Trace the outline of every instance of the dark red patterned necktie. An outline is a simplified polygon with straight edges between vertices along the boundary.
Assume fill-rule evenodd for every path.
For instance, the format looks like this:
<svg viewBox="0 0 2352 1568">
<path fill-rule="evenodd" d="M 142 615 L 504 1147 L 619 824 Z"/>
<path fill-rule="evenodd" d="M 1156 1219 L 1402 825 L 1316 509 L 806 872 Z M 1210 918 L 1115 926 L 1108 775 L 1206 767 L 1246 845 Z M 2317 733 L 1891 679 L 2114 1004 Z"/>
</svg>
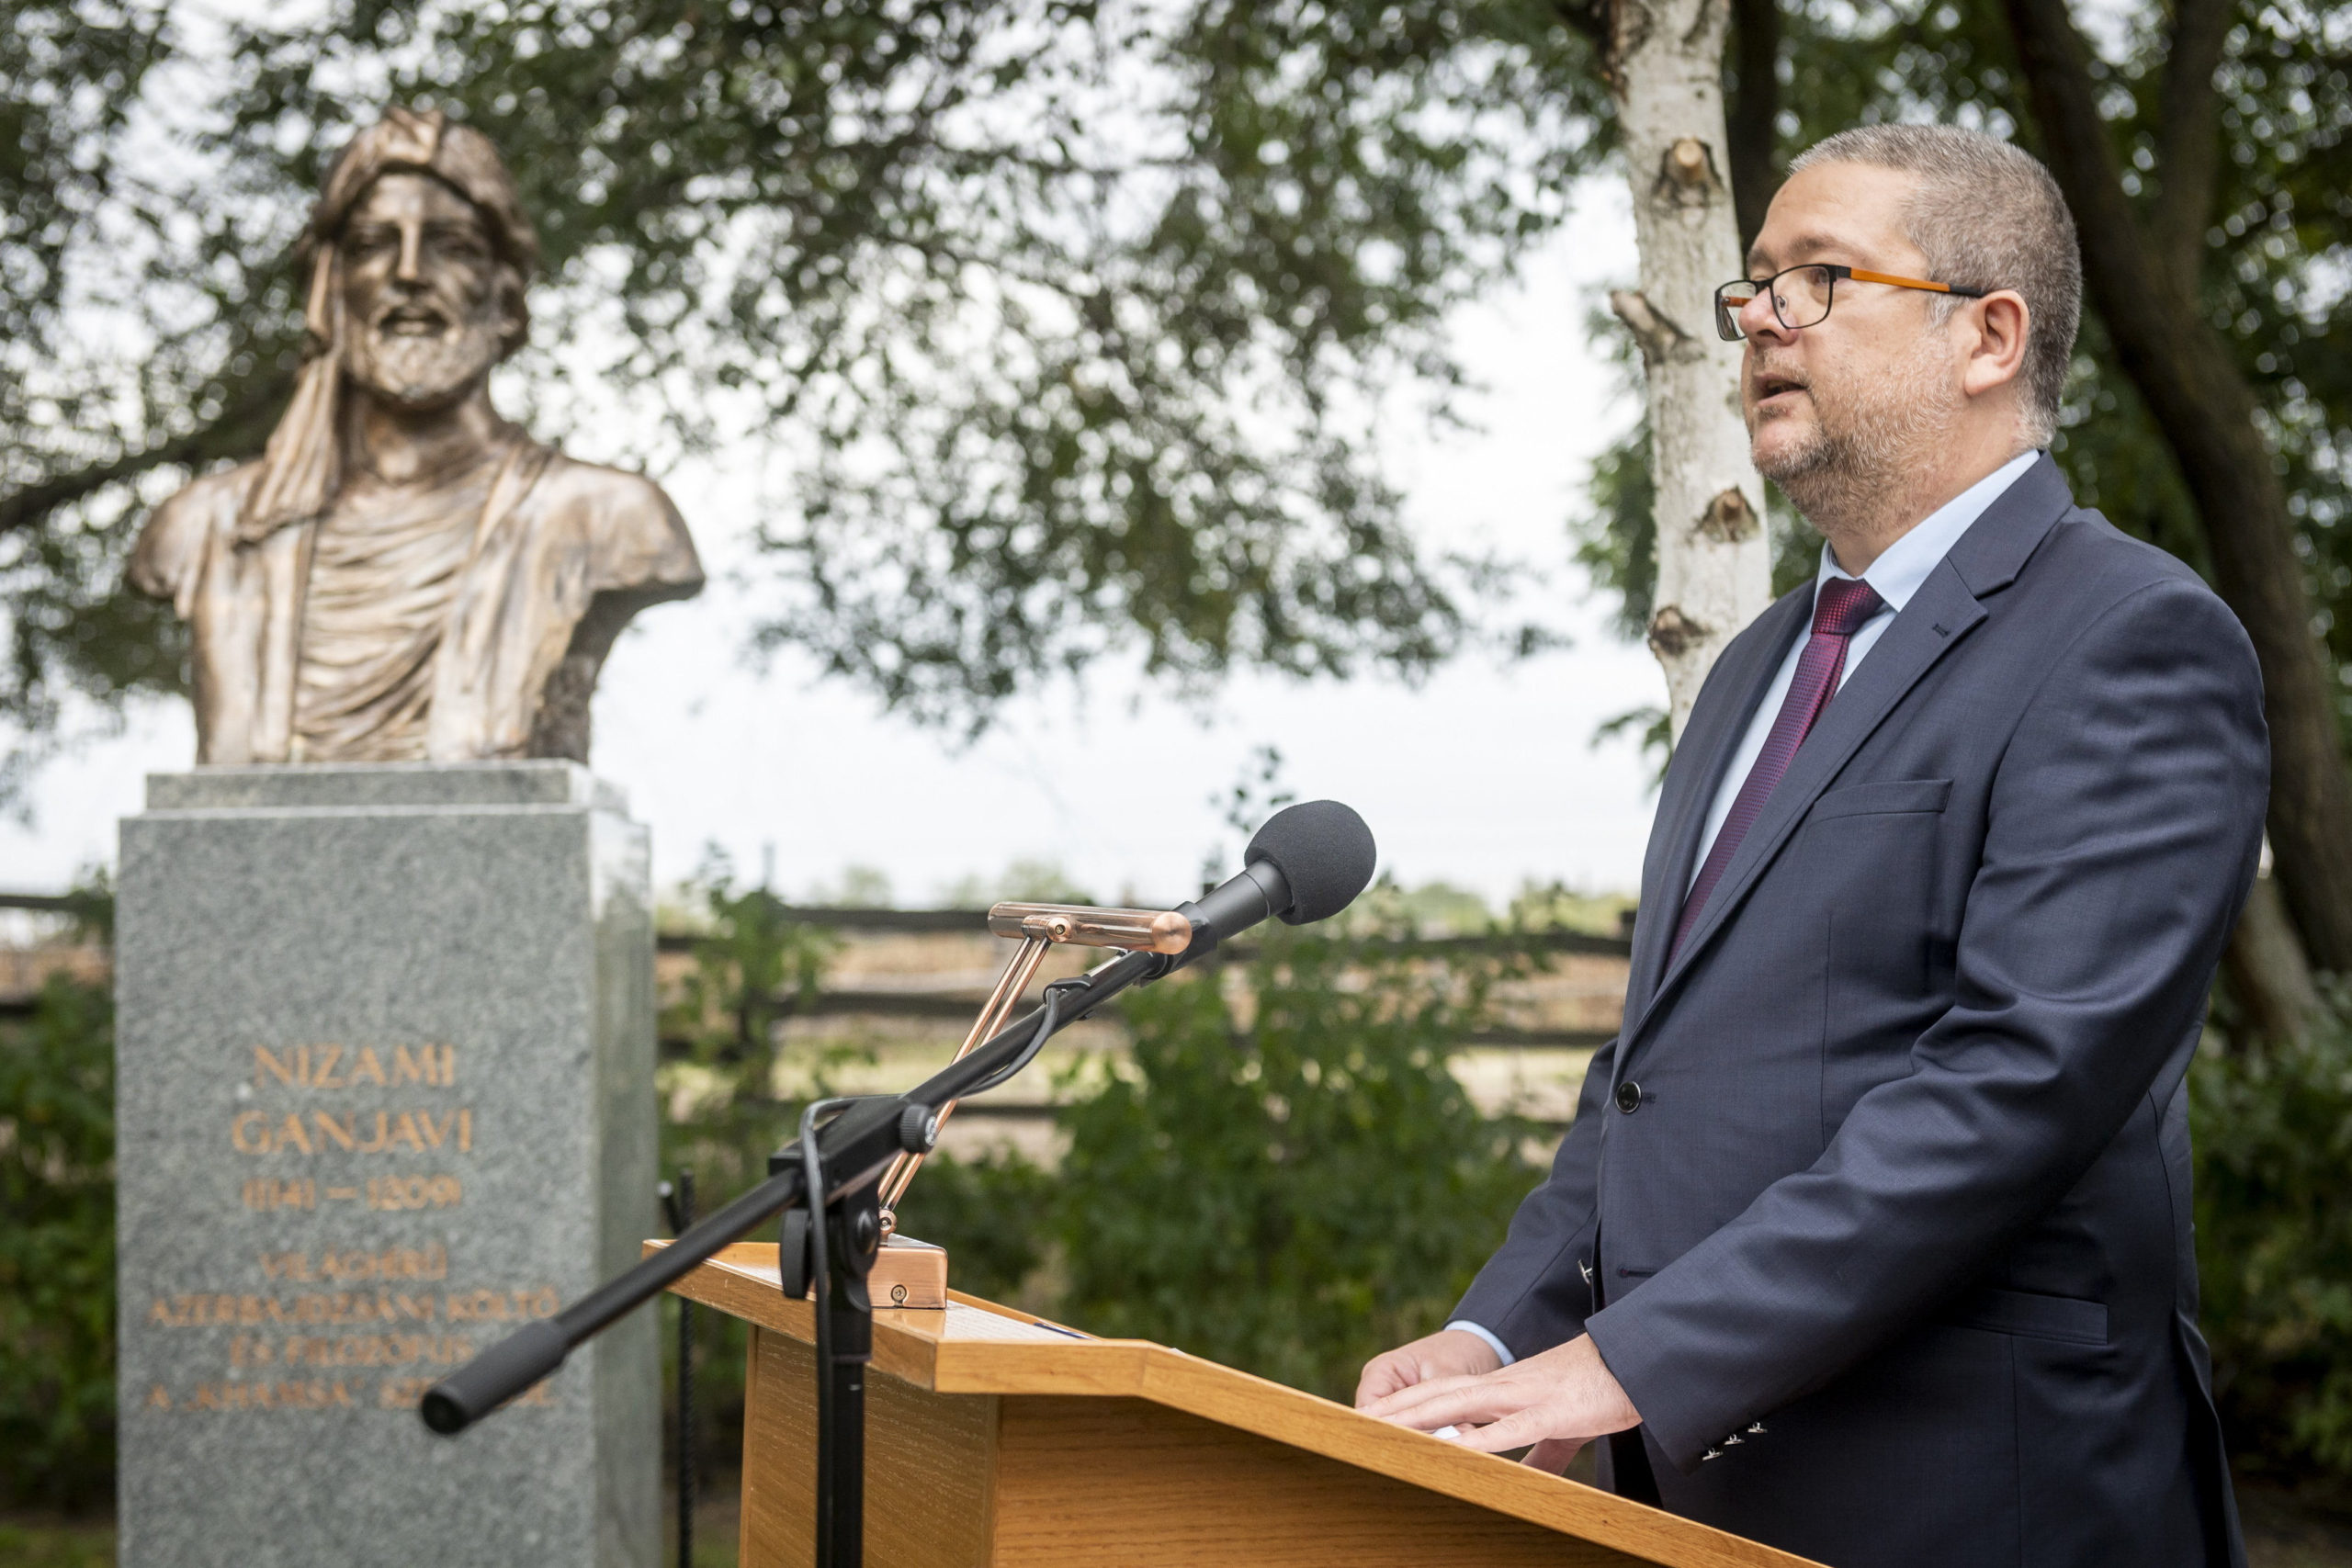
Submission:
<svg viewBox="0 0 2352 1568">
<path fill-rule="evenodd" d="M 1837 690 L 1851 636 L 1885 606 L 1870 584 L 1856 579 L 1831 578 L 1819 588 L 1810 636 L 1797 665 L 1793 679 L 1764 746 L 1739 791 L 1700 873 L 1689 891 L 1669 953 L 1669 960 L 1695 927 L 1708 899 L 1807 734 Z"/>
</svg>

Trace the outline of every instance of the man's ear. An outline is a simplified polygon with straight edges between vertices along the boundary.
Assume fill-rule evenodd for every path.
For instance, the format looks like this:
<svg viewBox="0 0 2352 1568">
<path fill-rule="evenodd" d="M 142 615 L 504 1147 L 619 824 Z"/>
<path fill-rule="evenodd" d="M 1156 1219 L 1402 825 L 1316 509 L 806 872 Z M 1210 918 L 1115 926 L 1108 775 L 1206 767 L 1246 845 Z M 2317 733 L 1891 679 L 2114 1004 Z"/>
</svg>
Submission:
<svg viewBox="0 0 2352 1568">
<path fill-rule="evenodd" d="M 2030 308 L 2016 290 L 2002 289 L 1970 303 L 1959 318 L 1962 325 L 1962 389 L 1969 397 L 1980 397 L 2018 380 L 2030 325 Z"/>
</svg>

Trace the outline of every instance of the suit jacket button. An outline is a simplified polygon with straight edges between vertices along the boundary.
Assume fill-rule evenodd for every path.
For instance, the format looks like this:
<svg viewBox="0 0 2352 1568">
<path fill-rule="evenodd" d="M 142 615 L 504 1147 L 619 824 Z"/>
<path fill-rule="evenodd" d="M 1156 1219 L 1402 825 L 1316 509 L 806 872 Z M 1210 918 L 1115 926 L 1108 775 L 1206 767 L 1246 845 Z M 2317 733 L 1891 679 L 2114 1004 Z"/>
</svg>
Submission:
<svg viewBox="0 0 2352 1568">
<path fill-rule="evenodd" d="M 1630 1115 L 1634 1112 L 1643 1100 L 1644 1093 L 1638 1083 L 1628 1081 L 1620 1084 L 1615 1090 L 1615 1104 L 1620 1112 Z"/>
</svg>

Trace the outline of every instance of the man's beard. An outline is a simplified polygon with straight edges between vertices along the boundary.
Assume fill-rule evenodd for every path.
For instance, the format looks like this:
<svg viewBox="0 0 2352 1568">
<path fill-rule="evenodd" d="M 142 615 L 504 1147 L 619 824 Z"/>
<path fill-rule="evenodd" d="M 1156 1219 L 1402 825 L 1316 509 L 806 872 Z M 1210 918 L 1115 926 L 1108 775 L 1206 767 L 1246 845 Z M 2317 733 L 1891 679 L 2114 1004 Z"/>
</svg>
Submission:
<svg viewBox="0 0 2352 1568">
<path fill-rule="evenodd" d="M 1928 454 L 1948 435 L 1962 408 L 1940 333 L 1932 329 L 1921 338 L 1921 352 L 1897 361 L 1879 383 L 1826 402 L 1808 385 L 1817 422 L 1804 440 L 1785 445 L 1758 460 L 1758 471 L 1774 481 L 1803 516 L 1825 532 L 1871 516 L 1906 491 Z"/>
<path fill-rule="evenodd" d="M 498 360 L 503 346 L 501 327 L 494 311 L 480 310 L 460 321 L 454 329 L 430 333 L 391 333 L 381 317 L 354 333 L 348 364 L 352 378 L 375 395 L 406 409 L 424 411 L 447 406 L 478 382 Z"/>
</svg>

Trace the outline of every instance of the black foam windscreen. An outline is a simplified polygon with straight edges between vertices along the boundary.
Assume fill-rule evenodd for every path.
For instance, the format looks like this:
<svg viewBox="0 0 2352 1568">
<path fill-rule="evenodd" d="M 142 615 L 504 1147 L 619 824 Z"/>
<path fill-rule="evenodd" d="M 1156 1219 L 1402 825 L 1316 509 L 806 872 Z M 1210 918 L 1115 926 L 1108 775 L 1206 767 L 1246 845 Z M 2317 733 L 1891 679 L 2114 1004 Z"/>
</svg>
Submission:
<svg viewBox="0 0 2352 1568">
<path fill-rule="evenodd" d="M 1324 919 L 1344 909 L 1369 884 L 1376 865 L 1376 847 L 1369 828 L 1353 809 L 1335 800 L 1298 803 L 1278 812 L 1263 824 L 1243 852 L 1245 864 L 1269 861 L 1282 874 L 1292 895 L 1291 908 L 1280 913 L 1283 922 L 1297 925 Z"/>
</svg>

